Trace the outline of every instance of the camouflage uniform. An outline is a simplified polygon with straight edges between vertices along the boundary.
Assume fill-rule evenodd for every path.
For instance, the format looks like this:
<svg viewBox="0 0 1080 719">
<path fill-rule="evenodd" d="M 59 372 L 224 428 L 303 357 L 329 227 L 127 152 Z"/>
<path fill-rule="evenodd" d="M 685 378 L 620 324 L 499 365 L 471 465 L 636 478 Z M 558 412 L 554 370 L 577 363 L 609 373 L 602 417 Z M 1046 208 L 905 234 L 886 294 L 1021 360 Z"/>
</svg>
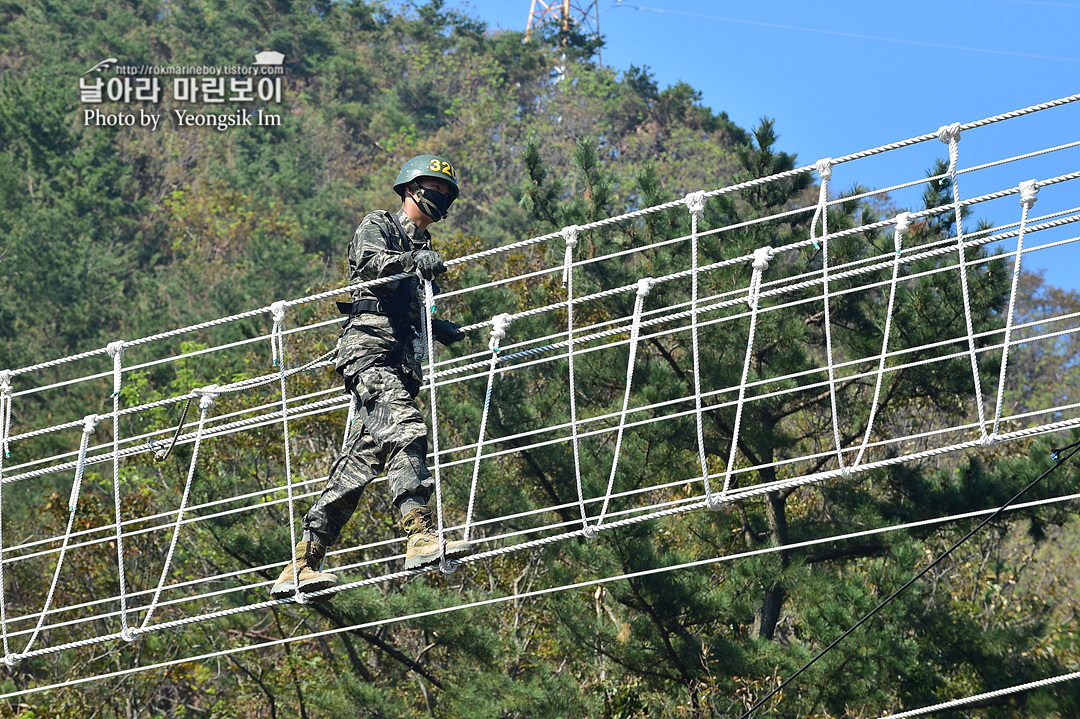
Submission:
<svg viewBox="0 0 1080 719">
<path fill-rule="evenodd" d="M 377 302 L 387 313 L 353 313 L 345 323 L 338 345 L 337 366 L 354 401 L 368 411 L 366 420 L 358 416 L 352 424 L 344 448 L 331 467 L 325 489 L 305 517 L 302 526 L 325 546 L 332 546 L 354 511 L 365 486 L 385 469 L 393 501 L 409 495 L 428 499 L 435 484 L 426 466 L 427 426 L 415 400 L 422 383 L 421 359 L 412 345 L 422 321 L 418 298 L 419 278 L 414 277 L 352 292 L 354 304 Z M 402 247 L 398 232 L 388 212 L 374 212 L 365 217 L 355 232 L 349 246 L 350 285 L 404 272 L 400 259 L 403 251 L 431 249 L 430 233 L 419 230 L 403 210 L 395 214 L 408 238 L 409 246 Z"/>
</svg>

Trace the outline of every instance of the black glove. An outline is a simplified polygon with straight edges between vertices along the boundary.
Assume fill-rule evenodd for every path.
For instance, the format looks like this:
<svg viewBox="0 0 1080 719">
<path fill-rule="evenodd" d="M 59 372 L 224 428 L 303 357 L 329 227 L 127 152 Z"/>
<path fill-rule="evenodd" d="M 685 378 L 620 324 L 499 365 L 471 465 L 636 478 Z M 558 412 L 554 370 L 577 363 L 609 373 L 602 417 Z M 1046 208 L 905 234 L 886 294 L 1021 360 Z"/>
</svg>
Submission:
<svg viewBox="0 0 1080 719">
<path fill-rule="evenodd" d="M 440 254 L 433 250 L 416 250 L 402 254 L 401 263 L 405 272 L 419 271 L 420 275 L 427 280 L 432 280 L 438 275 L 447 271 Z"/>
<path fill-rule="evenodd" d="M 432 333 L 435 339 L 445 346 L 448 346 L 465 338 L 466 334 L 458 324 L 444 319 L 433 318 L 432 323 Z"/>
</svg>

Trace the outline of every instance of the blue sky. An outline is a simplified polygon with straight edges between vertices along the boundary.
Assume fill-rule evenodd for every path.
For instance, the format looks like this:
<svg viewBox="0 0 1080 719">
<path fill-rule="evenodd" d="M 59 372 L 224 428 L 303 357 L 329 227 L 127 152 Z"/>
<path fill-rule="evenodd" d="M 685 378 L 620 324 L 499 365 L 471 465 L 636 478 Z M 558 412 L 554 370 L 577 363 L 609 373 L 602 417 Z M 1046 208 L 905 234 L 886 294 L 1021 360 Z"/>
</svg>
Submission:
<svg viewBox="0 0 1080 719">
<path fill-rule="evenodd" d="M 764 115 L 776 119 L 782 150 L 797 153 L 802 165 L 938 130 L 943 123 L 968 122 L 1080 92 L 1080 2 L 1023 0 L 910 0 L 904 3 L 861 0 L 731 2 L 727 0 L 600 0 L 600 29 L 607 42 L 601 53 L 604 64 L 621 71 L 632 65 L 648 65 L 661 87 L 683 80 L 703 93 L 703 103 L 749 129 Z M 1080 140 L 1080 104 L 966 133 L 960 143 L 960 168 Z M 920 178 L 936 157 L 947 157 L 945 145 L 935 142 L 835 168 L 832 185 L 843 190 L 855 183 L 880 188 Z M 1080 147 L 960 177 L 960 196 L 969 197 L 1015 186 L 1020 180 L 1046 178 L 1080 170 Z M 1045 268 L 1048 282 L 1080 291 L 1080 242 L 1024 256 L 1025 266 Z M 485 20 L 491 28 L 524 30 L 531 0 L 458 0 L 457 6 Z M 1080 180 L 1042 189 L 1032 214 L 1038 215 L 1080 206 Z M 982 205 L 976 214 L 1000 225 L 1019 220 L 1019 200 L 1012 197 Z M 1079 235 L 1079 226 L 1031 238 L 1038 245 Z M 902 206 L 917 204 L 917 190 L 893 198 Z"/>
</svg>

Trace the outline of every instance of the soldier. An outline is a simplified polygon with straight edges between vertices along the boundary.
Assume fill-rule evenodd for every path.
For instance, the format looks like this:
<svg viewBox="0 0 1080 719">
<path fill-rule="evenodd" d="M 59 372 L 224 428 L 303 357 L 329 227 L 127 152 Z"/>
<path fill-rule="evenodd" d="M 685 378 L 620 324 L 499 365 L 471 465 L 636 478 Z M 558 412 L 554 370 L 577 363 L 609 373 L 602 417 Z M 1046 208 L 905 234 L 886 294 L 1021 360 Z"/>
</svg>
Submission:
<svg viewBox="0 0 1080 719">
<path fill-rule="evenodd" d="M 300 592 L 314 592 L 338 585 L 336 575 L 321 571 L 322 560 L 355 510 L 364 487 L 385 469 L 393 502 L 402 515 L 402 526 L 407 536 L 405 568 L 415 568 L 440 561 L 439 544 L 427 503 L 435 484 L 425 463 L 427 428 L 416 401 L 422 382 L 421 362 L 427 350 L 420 339 L 424 320 L 419 299 L 420 279 L 415 277 L 352 291 L 352 303 L 338 303 L 339 311 L 348 315 L 339 342 L 336 363 L 357 411 L 342 451 L 331 466 L 324 491 L 303 519 L 303 538 L 296 548 L 296 561 L 288 563 L 270 593 L 276 600 L 294 595 L 298 580 Z M 447 270 L 438 252 L 433 250 L 427 226 L 444 218 L 459 193 L 455 167 L 441 157 L 423 154 L 404 163 L 393 187 L 403 201 L 399 212 L 376 211 L 363 218 L 349 245 L 350 285 L 402 273 L 415 273 L 430 281 Z M 466 336 L 458 324 L 434 318 L 432 335 L 445 346 Z M 460 556 L 473 550 L 467 541 L 447 541 L 446 556 Z"/>
</svg>

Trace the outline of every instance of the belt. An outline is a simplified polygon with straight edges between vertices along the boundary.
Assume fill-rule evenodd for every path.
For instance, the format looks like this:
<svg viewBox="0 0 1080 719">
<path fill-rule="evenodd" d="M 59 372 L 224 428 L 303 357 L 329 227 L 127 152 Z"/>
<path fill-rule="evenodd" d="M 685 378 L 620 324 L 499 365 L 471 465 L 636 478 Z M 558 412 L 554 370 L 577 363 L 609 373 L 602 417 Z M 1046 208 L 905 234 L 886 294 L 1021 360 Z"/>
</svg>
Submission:
<svg viewBox="0 0 1080 719">
<path fill-rule="evenodd" d="M 390 312 L 383 303 L 376 299 L 366 298 L 350 302 L 336 302 L 337 308 L 340 314 L 349 315 L 364 313 L 378 314 L 388 316 L 405 314 Z"/>
</svg>

